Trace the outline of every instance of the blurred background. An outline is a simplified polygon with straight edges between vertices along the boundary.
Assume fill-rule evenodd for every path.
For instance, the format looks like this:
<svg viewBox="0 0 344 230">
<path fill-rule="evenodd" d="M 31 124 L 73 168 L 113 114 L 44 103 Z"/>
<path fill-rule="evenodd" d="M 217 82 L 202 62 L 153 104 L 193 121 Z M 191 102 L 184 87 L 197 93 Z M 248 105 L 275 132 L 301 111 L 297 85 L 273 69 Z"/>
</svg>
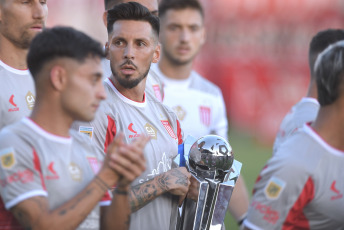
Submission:
<svg viewBox="0 0 344 230">
<path fill-rule="evenodd" d="M 243 163 L 243 172 L 250 194 L 257 175 L 271 154 L 273 141 L 281 121 L 290 108 L 294 104 L 306 94 L 307 86 L 309 80 L 308 57 L 308 48 L 310 40 L 318 31 L 329 28 L 343 28 L 344 22 L 344 0 L 201 0 L 206 13 L 207 42 L 196 61 L 195 69 L 211 81 L 218 85 L 222 90 L 226 104 L 230 128 L 229 133 L 229 141 L 233 148 L 236 158 Z M 80 29 L 104 44 L 107 38 L 106 31 L 102 21 L 104 6 L 103 0 L 49 0 L 48 4 L 49 10 L 48 27 L 56 25 L 68 25 Z M 233 220 L 228 215 L 225 222 L 228 229 L 238 229 Z"/>
</svg>

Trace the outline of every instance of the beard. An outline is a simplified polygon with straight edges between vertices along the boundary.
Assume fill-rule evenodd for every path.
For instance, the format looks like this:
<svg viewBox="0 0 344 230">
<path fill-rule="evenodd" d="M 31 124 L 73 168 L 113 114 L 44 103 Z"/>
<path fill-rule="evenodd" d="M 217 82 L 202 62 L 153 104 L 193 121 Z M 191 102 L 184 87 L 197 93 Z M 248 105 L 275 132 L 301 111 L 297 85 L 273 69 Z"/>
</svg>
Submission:
<svg viewBox="0 0 344 230">
<path fill-rule="evenodd" d="M 110 65 L 112 73 L 114 77 L 119 83 L 121 86 L 127 89 L 131 89 L 137 86 L 140 82 L 146 78 L 148 74 L 150 69 L 150 64 L 148 67 L 142 74 L 139 71 L 139 76 L 135 79 L 129 79 L 133 76 L 131 75 L 124 75 L 122 78 L 120 72 L 115 70 L 116 69 L 111 66 L 113 65 Z M 128 60 L 128 61 L 122 64 L 123 65 L 125 65 L 126 64 L 135 66 L 137 68 L 131 60 Z"/>
<path fill-rule="evenodd" d="M 183 60 L 179 58 L 174 56 L 173 54 L 168 51 L 169 50 L 164 49 L 164 46 L 162 46 L 163 52 L 162 52 L 165 57 L 166 57 L 168 61 L 169 59 L 169 62 L 175 66 L 183 66 L 188 64 L 192 62 L 195 58 L 197 54 L 197 53 L 195 54 L 191 57 L 189 59 Z"/>
</svg>

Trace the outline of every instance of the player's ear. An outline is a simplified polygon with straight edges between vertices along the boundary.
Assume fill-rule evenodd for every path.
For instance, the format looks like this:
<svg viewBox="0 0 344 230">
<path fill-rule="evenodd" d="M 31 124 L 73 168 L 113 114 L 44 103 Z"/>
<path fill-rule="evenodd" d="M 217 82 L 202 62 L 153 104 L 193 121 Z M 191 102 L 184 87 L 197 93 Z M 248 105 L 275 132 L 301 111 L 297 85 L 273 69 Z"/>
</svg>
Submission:
<svg viewBox="0 0 344 230">
<path fill-rule="evenodd" d="M 154 52 L 152 61 L 153 63 L 157 63 L 158 62 L 160 58 L 161 48 L 160 43 L 158 43 L 156 47 Z"/>
<path fill-rule="evenodd" d="M 109 51 L 109 44 L 110 43 L 106 42 L 105 47 L 105 51 L 106 59 L 110 60 Z"/>
<path fill-rule="evenodd" d="M 106 28 L 107 26 L 107 12 L 106 10 L 103 14 L 103 22 Z"/>
<path fill-rule="evenodd" d="M 58 91 L 63 90 L 65 87 L 67 83 L 67 73 L 66 69 L 59 65 L 54 65 L 56 66 L 53 66 L 50 72 L 50 80 L 53 87 L 55 89 Z"/>
</svg>

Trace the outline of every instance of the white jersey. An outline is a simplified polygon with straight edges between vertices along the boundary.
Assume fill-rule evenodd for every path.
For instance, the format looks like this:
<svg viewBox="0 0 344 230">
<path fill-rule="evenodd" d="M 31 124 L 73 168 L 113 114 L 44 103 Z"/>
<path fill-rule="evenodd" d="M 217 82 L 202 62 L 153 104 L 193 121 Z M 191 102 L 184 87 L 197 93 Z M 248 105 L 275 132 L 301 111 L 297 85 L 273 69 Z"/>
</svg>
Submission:
<svg viewBox="0 0 344 230">
<path fill-rule="evenodd" d="M 151 71 L 157 74 L 163 83 L 164 89 L 164 96 L 163 103 L 171 108 L 177 115 L 183 129 L 185 136 L 191 135 L 197 138 L 210 134 L 215 134 L 223 137 L 227 139 L 228 124 L 226 116 L 226 110 L 224 101 L 221 90 L 214 84 L 202 77 L 193 70 L 191 74 L 186 80 L 176 80 L 166 77 L 160 70 L 157 64 L 152 64 Z"/>
<path fill-rule="evenodd" d="M 254 194 L 251 200 L 247 218 L 244 223 L 248 228 L 255 229 L 344 229 L 344 200 L 343 196 L 344 192 L 344 173 L 343 169 L 344 161 L 344 152 L 336 149 L 329 145 L 308 125 L 304 124 L 305 125 L 294 134 L 280 147 L 275 155 L 270 159 L 258 178 L 254 188 Z"/>
<path fill-rule="evenodd" d="M 0 207 L 0 229 L 20 229 L 19 224 L 8 210 L 24 200 L 37 196 L 43 196 L 47 198 L 51 210 L 55 209 L 75 196 L 88 185 L 98 171 L 103 158 L 89 142 L 87 138 L 82 136 L 72 129 L 69 138 L 56 136 L 45 131 L 28 118 L 22 118 L 22 120 L 16 123 L 6 127 L 0 132 L 0 190 L 2 201 Z M 100 219 L 99 206 L 98 204 L 84 221 L 77 229 L 99 229 Z M 110 205 L 111 199 L 108 192 L 99 205 Z"/>
<path fill-rule="evenodd" d="M 35 89 L 34 82 L 30 74 L 29 70 L 21 70 L 15 69 L 11 67 L 0 61 L 0 126 L 0 130 L 5 126 L 13 123 L 20 120 L 22 118 L 30 115 L 34 105 L 35 101 Z"/>
<path fill-rule="evenodd" d="M 89 123 L 78 123 L 77 127 L 80 132 L 89 135 L 99 148 L 103 154 L 106 150 L 107 146 L 112 142 L 115 136 L 122 132 L 127 143 L 130 143 L 132 140 L 141 135 L 148 135 L 152 138 L 145 147 L 144 154 L 146 161 L 146 170 L 133 182 L 132 186 L 143 183 L 171 169 L 173 159 L 178 153 L 178 144 L 182 144 L 182 133 L 176 115 L 153 96 L 147 93 L 143 102 L 136 102 L 129 99 L 122 95 L 115 87 L 110 79 L 106 79 L 104 85 L 107 92 L 107 99 L 101 105 L 94 120 Z M 142 208 L 131 214 L 130 225 L 130 230 L 143 229 L 148 230 L 175 229 L 177 217 L 177 205 L 178 200 L 171 194 L 167 193 L 158 197 Z"/>
<path fill-rule="evenodd" d="M 150 71 L 147 76 L 146 85 L 146 93 L 150 94 L 152 95 L 158 99 L 158 101 L 162 102 L 164 96 L 163 87 L 163 86 L 159 78 L 154 72 Z M 102 61 L 102 65 L 105 79 L 111 77 L 112 73 L 109 60 L 105 58 L 103 58 Z"/>
<path fill-rule="evenodd" d="M 295 131 L 299 128 L 303 126 L 303 124 L 311 122 L 315 120 L 318 113 L 320 107 L 319 103 L 316 99 L 308 97 L 304 97 L 296 104 L 292 107 L 288 114 L 284 117 L 283 121 L 282 121 L 273 146 L 273 153 L 275 153 L 284 141 Z"/>
</svg>

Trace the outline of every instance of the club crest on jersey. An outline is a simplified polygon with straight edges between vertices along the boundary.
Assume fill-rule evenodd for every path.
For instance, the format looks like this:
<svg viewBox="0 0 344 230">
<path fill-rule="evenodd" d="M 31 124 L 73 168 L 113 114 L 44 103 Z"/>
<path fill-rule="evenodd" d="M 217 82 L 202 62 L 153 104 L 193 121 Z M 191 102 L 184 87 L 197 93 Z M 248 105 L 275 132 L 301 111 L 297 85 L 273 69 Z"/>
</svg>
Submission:
<svg viewBox="0 0 344 230">
<path fill-rule="evenodd" d="M 34 106 L 35 102 L 35 97 L 29 90 L 25 97 L 26 99 L 27 105 L 29 110 L 32 110 Z"/>
<path fill-rule="evenodd" d="M 1 164 L 2 168 L 7 169 L 11 169 L 16 163 L 16 161 L 14 153 L 14 149 L 12 148 L 8 148 L 6 149 L 2 149 L 4 150 L 0 151 L 0 156 Z"/>
<path fill-rule="evenodd" d="M 267 198 L 270 199 L 276 199 L 279 197 L 286 185 L 286 182 L 278 178 L 274 177 L 272 177 L 269 181 L 264 190 L 264 192 Z"/>
<path fill-rule="evenodd" d="M 180 106 L 178 106 L 180 105 L 176 106 L 172 108 L 174 112 L 175 112 L 177 116 L 180 121 L 183 121 L 186 115 L 186 111 Z"/>
<path fill-rule="evenodd" d="M 152 139 L 158 140 L 157 139 L 157 129 L 148 123 L 144 126 L 144 127 L 147 133 L 151 138 Z"/>
<path fill-rule="evenodd" d="M 77 181 L 81 181 L 82 179 L 82 172 L 79 166 L 72 162 L 71 162 L 68 167 L 68 169 L 73 180 Z"/>
<path fill-rule="evenodd" d="M 93 127 L 79 126 L 79 132 L 86 135 L 90 138 L 92 139 L 93 135 Z"/>
<path fill-rule="evenodd" d="M 209 126 L 210 125 L 211 117 L 211 111 L 210 107 L 202 106 L 200 106 L 199 109 L 200 115 L 200 119 L 201 123 L 205 125 L 205 126 Z"/>
<path fill-rule="evenodd" d="M 137 133 L 138 132 L 134 130 L 133 127 L 133 123 L 130 123 L 128 126 L 128 130 L 133 134 L 129 134 L 129 139 L 138 137 L 141 135 Z"/>
<path fill-rule="evenodd" d="M 9 100 L 9 102 L 13 107 L 14 108 L 10 108 L 9 107 L 8 112 L 14 112 L 19 111 L 19 107 L 17 105 L 14 101 L 14 95 L 12 94 Z"/>
<path fill-rule="evenodd" d="M 100 169 L 100 167 L 98 163 L 98 161 L 96 157 L 87 157 L 87 159 L 89 163 L 92 170 L 95 174 L 98 173 L 99 169 Z"/>
<path fill-rule="evenodd" d="M 161 120 L 162 123 L 168 133 L 172 138 L 177 139 L 177 137 L 174 132 L 168 120 Z"/>
</svg>

